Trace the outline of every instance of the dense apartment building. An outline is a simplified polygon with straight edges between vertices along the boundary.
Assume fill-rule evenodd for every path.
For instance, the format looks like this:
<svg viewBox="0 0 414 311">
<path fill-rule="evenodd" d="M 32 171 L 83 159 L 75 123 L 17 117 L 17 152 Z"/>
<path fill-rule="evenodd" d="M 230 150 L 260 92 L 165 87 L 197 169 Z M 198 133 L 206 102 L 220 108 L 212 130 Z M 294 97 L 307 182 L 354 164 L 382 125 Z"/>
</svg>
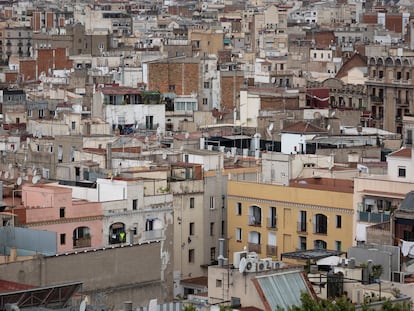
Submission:
<svg viewBox="0 0 414 311">
<path fill-rule="evenodd" d="M 390 55 L 386 57 L 370 57 L 368 60 L 368 80 L 366 83 L 368 97 L 368 106 L 371 111 L 373 120 L 373 126 L 379 128 L 402 134 L 403 125 L 402 120 L 404 115 L 412 114 L 413 108 L 413 92 L 414 86 L 412 76 L 413 74 L 412 57 L 396 56 Z"/>
<path fill-rule="evenodd" d="M 228 231 L 232 238 L 229 242 L 230 253 L 243 250 L 244 247 L 259 254 L 260 258 L 270 257 L 278 259 L 283 253 L 316 248 L 344 251 L 353 244 L 352 236 L 346 233 L 354 228 L 353 218 L 354 212 L 352 201 L 353 196 L 352 181 L 318 178 L 292 180 L 289 186 L 266 184 L 254 182 L 229 181 L 227 202 L 228 208 Z"/>
</svg>

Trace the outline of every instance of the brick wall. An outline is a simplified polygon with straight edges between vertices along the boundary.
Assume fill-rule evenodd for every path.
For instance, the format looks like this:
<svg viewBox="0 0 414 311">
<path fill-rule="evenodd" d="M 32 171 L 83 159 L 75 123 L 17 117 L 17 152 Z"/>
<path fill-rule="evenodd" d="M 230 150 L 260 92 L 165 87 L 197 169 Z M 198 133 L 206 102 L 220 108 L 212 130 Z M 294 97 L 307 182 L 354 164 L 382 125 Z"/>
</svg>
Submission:
<svg viewBox="0 0 414 311">
<path fill-rule="evenodd" d="M 226 112 L 234 111 L 233 110 L 236 106 L 240 93 L 241 86 L 243 86 L 244 82 L 244 77 L 241 75 L 237 75 L 237 71 L 234 71 L 234 75 L 221 75 L 221 111 Z"/>
<path fill-rule="evenodd" d="M 153 90 L 157 90 L 163 93 L 174 93 L 178 95 L 189 95 L 192 93 L 199 93 L 199 63 L 190 63 L 180 62 L 170 63 L 161 62 L 159 63 L 151 63 L 148 67 L 148 89 Z M 169 87 L 174 85 L 174 89 Z"/>
</svg>

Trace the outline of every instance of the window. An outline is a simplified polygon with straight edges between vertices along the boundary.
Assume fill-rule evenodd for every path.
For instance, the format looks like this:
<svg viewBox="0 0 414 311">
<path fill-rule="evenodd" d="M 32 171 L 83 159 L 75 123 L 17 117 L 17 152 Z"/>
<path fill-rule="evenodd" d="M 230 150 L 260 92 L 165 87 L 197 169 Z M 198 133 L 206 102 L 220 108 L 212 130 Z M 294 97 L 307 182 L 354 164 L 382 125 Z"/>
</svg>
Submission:
<svg viewBox="0 0 414 311">
<path fill-rule="evenodd" d="M 148 219 L 146 220 L 145 231 L 153 231 L 154 229 L 154 219 Z"/>
<path fill-rule="evenodd" d="M 342 226 L 342 219 L 341 215 L 336 215 L 336 228 L 341 228 Z"/>
<path fill-rule="evenodd" d="M 215 200 L 214 196 L 211 196 L 210 199 L 210 209 L 214 209 L 215 207 Z"/>
<path fill-rule="evenodd" d="M 242 240 L 242 228 L 236 228 L 236 240 L 237 242 L 241 242 Z"/>
<path fill-rule="evenodd" d="M 207 72 L 208 72 L 208 64 L 205 64 L 204 67 L 204 71 Z"/>
<path fill-rule="evenodd" d="M 404 167 L 399 167 L 398 170 L 398 177 L 404 177 L 405 179 L 406 175 L 406 168 Z"/>
<path fill-rule="evenodd" d="M 189 249 L 188 254 L 188 262 L 190 263 L 194 263 L 195 259 L 195 250 L 193 249 Z"/>
<path fill-rule="evenodd" d="M 29 116 L 27 117 L 32 117 L 33 112 L 31 111 L 33 110 L 29 109 L 27 115 Z"/>
<path fill-rule="evenodd" d="M 39 118 L 43 118 L 44 117 L 44 113 L 43 109 L 39 109 L 38 114 Z"/>
<path fill-rule="evenodd" d="M 224 237 L 225 235 L 225 231 L 226 225 L 225 227 L 225 222 L 223 219 L 221 222 L 221 236 Z"/>
<path fill-rule="evenodd" d="M 210 225 L 210 236 L 213 236 L 214 234 L 214 222 L 211 222 Z"/>
<path fill-rule="evenodd" d="M 300 236 L 299 237 L 299 250 L 306 250 L 307 248 L 307 241 L 306 237 Z"/>
<path fill-rule="evenodd" d="M 342 242 L 340 241 L 335 241 L 335 247 L 336 251 L 342 251 Z"/>
<path fill-rule="evenodd" d="M 76 123 L 77 122 L 73 121 L 71 123 L 71 129 L 74 130 L 76 129 Z"/>
<path fill-rule="evenodd" d="M 138 200 L 137 199 L 133 199 L 132 202 L 132 208 L 133 210 L 137 210 L 137 206 Z"/>
<path fill-rule="evenodd" d="M 175 91 L 175 85 L 169 85 L 169 91 Z"/>
<path fill-rule="evenodd" d="M 216 279 L 216 287 L 222 287 L 222 280 L 218 279 Z"/>
<path fill-rule="evenodd" d="M 316 214 L 314 220 L 314 233 L 321 234 L 327 234 L 327 218 L 325 215 L 321 214 Z"/>
<path fill-rule="evenodd" d="M 194 229 L 195 225 L 194 222 L 190 222 L 192 223 L 189 223 L 189 233 L 190 237 L 192 235 L 194 235 Z"/>
<path fill-rule="evenodd" d="M 241 202 L 237 202 L 236 205 L 236 215 L 242 215 L 242 204 Z"/>
<path fill-rule="evenodd" d="M 307 230 L 306 215 L 306 211 L 300 211 L 299 214 L 298 228 L 298 232 L 306 232 Z"/>
<path fill-rule="evenodd" d="M 214 247 L 210 248 L 210 261 L 212 261 L 212 262 L 216 260 L 216 249 L 217 248 Z"/>
<path fill-rule="evenodd" d="M 64 218 L 65 216 L 65 207 L 61 207 L 59 211 L 59 214 L 60 218 Z"/>
<path fill-rule="evenodd" d="M 203 105 L 207 105 L 208 103 L 208 99 L 206 98 L 201 99 L 203 100 Z"/>
<path fill-rule="evenodd" d="M 277 221 L 276 212 L 276 207 L 270 207 L 269 210 L 268 223 L 268 227 L 271 228 L 276 228 Z"/>
<path fill-rule="evenodd" d="M 66 243 L 66 234 L 62 233 L 64 234 L 60 234 L 60 245 L 65 245 Z"/>
<path fill-rule="evenodd" d="M 194 207 L 195 202 L 195 198 L 193 197 L 191 197 L 190 200 L 190 209 L 193 209 Z"/>
</svg>

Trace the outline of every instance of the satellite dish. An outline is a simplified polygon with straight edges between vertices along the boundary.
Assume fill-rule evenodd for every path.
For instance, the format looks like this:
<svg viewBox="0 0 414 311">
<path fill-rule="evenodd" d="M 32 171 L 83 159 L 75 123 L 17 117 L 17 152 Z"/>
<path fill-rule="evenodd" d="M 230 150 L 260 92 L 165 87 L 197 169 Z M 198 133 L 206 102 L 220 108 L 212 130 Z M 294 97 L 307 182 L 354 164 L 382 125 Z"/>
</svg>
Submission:
<svg viewBox="0 0 414 311">
<path fill-rule="evenodd" d="M 145 136 L 145 140 L 144 138 L 146 144 L 148 144 L 149 140 L 148 136 Z"/>
<path fill-rule="evenodd" d="M 33 175 L 37 175 L 37 170 L 34 168 L 32 172 Z"/>
<path fill-rule="evenodd" d="M 0 171 L 0 178 L 2 175 L 3 171 Z"/>
<path fill-rule="evenodd" d="M 231 152 L 229 151 L 226 153 L 226 157 L 229 158 L 230 158 L 231 154 Z"/>
<path fill-rule="evenodd" d="M 11 169 L 12 169 L 13 165 L 10 163 L 9 162 L 8 168 Z"/>
<path fill-rule="evenodd" d="M 162 155 L 162 159 L 166 160 L 167 159 L 167 155 L 164 151 Z"/>
<path fill-rule="evenodd" d="M 245 272 L 246 267 L 247 263 L 246 258 L 244 257 L 240 259 L 239 268 L 239 272 L 241 273 Z"/>
<path fill-rule="evenodd" d="M 86 302 L 87 301 L 83 300 L 80 305 L 79 310 L 80 311 L 85 311 L 86 309 Z"/>
<path fill-rule="evenodd" d="M 188 139 L 190 135 L 187 131 L 185 134 L 185 139 Z"/>
<path fill-rule="evenodd" d="M 238 156 L 236 155 L 233 162 L 235 165 L 238 161 Z"/>
<path fill-rule="evenodd" d="M 22 177 L 18 177 L 17 180 L 17 182 L 16 182 L 19 187 L 22 183 Z"/>
<path fill-rule="evenodd" d="M 331 124 L 328 124 L 327 129 L 329 131 L 331 127 Z"/>
<path fill-rule="evenodd" d="M 7 170 L 4 175 L 4 178 L 7 179 L 9 178 L 9 173 Z"/>
<path fill-rule="evenodd" d="M 33 176 L 32 180 L 32 184 L 37 184 L 41 178 L 39 175 L 35 175 L 37 176 Z"/>
</svg>

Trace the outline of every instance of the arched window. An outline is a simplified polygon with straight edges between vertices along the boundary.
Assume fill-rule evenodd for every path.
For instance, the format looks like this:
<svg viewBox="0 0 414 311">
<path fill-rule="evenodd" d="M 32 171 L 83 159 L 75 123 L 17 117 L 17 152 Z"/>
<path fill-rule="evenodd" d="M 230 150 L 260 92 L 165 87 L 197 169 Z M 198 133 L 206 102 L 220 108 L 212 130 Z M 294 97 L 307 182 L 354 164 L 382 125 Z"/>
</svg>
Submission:
<svg viewBox="0 0 414 311">
<path fill-rule="evenodd" d="M 109 244 L 114 244 L 121 243 L 125 242 L 126 239 L 125 224 L 120 222 L 118 222 L 111 225 L 109 231 Z"/>
<path fill-rule="evenodd" d="M 91 245 L 91 236 L 89 227 L 77 227 L 73 232 L 73 248 L 90 247 Z"/>
<path fill-rule="evenodd" d="M 261 208 L 258 206 L 249 206 L 248 212 L 249 224 L 249 225 L 256 226 L 260 226 L 262 221 L 262 215 Z"/>
<path fill-rule="evenodd" d="M 325 241 L 321 240 L 315 240 L 314 243 L 314 249 L 327 249 L 327 243 Z"/>
</svg>

